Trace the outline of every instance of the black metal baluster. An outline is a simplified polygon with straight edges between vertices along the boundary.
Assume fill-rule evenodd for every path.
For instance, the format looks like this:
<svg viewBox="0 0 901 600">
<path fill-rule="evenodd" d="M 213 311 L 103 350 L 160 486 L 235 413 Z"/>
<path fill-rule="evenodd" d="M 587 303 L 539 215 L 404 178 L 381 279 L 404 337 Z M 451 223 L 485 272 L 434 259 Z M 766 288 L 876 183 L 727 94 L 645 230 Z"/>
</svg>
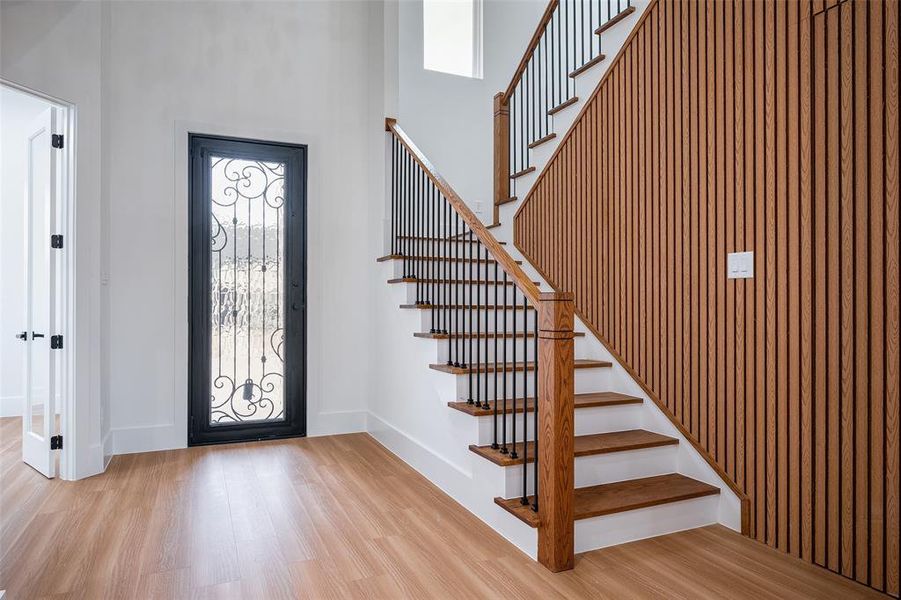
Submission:
<svg viewBox="0 0 901 600">
<path fill-rule="evenodd" d="M 522 304 L 523 316 L 523 364 L 522 375 L 523 413 L 523 434 L 524 438 L 523 447 L 523 470 L 522 474 L 523 484 L 523 491 L 521 501 L 522 506 L 529 504 L 527 491 L 528 461 L 527 443 L 528 433 L 527 391 L 528 369 L 528 319 L 527 298 L 523 292 L 523 300 Z M 536 442 L 535 446 L 537 449 L 537 430 L 534 430 L 533 437 Z"/>
<path fill-rule="evenodd" d="M 435 295 L 437 275 L 437 270 L 440 258 L 435 251 L 435 205 L 436 189 L 429 179 L 428 210 L 429 214 L 426 246 L 429 259 L 429 270 L 428 299 L 431 314 L 430 329 L 431 334 L 436 332 L 436 309 L 437 299 Z"/>
<path fill-rule="evenodd" d="M 498 342 L 498 338 L 500 329 L 498 325 L 498 263 L 495 259 L 494 268 L 494 321 L 493 325 L 494 335 L 494 364 L 499 365 Z M 498 439 L 498 407 L 499 403 L 498 392 L 498 377 L 496 372 L 494 379 L 494 385 L 493 396 L 494 400 L 493 421 L 493 438 L 492 449 L 496 450 L 499 448 Z"/>
<path fill-rule="evenodd" d="M 581 52 L 581 59 L 579 66 L 586 64 L 585 55 L 585 41 L 586 33 L 584 15 L 585 17 L 585 11 L 584 0 L 579 0 L 579 21 L 580 23 L 579 32 Z"/>
<path fill-rule="evenodd" d="M 468 307 L 468 325 L 464 317 L 464 328 L 468 337 L 468 346 L 467 361 L 469 364 L 469 375 L 468 403 L 473 405 L 473 369 L 479 366 L 477 363 L 473 363 L 472 330 L 473 319 L 472 300 L 473 294 L 470 286 L 473 279 L 472 274 L 472 250 L 470 241 L 471 228 L 466 233 L 464 248 L 464 256 L 468 255 L 468 259 L 466 263 L 468 275 L 466 284 L 468 292 L 468 297 L 464 294 L 464 300 Z"/>
<path fill-rule="evenodd" d="M 395 225 L 397 216 L 396 205 L 396 198 L 395 194 L 396 190 L 396 157 L 397 147 L 396 140 L 392 133 L 391 142 L 391 254 L 395 256 L 397 249 L 397 241 Z"/>
<path fill-rule="evenodd" d="M 534 69 L 536 62 L 535 56 L 533 55 L 529 62 L 527 71 L 528 75 L 527 84 L 530 108 L 529 123 L 530 132 L 527 141 L 527 146 L 536 140 L 536 120 L 537 110 L 535 106 L 534 79 Z"/>
<path fill-rule="evenodd" d="M 547 95 L 548 83 L 548 33 L 546 30 L 542 37 L 542 47 L 543 57 L 539 64 L 539 94 L 541 98 L 541 113 L 540 117 L 543 124 L 542 137 L 549 135 L 549 118 L 547 113 L 548 105 Z M 544 73 L 542 77 L 542 64 L 544 68 Z"/>
<path fill-rule="evenodd" d="M 533 391 L 534 401 L 533 424 L 534 433 L 535 437 L 533 471 L 534 491 L 534 502 L 531 509 L 537 513 L 538 510 L 539 474 L 539 410 L 539 359 L 538 350 L 539 346 L 538 337 L 538 307 L 536 306 L 533 312 L 533 353 L 535 364 L 535 368 L 533 372 Z"/>
<path fill-rule="evenodd" d="M 452 315 L 454 320 L 454 333 L 456 337 L 455 345 L 456 349 L 454 365 L 458 367 L 465 363 L 461 359 L 462 348 L 460 343 L 461 335 L 459 303 L 460 285 L 460 276 L 461 264 L 460 260 L 461 246 L 459 242 L 459 235 L 461 234 L 460 219 L 459 214 L 455 212 L 455 218 L 456 219 L 454 253 L 455 257 L 454 264 L 455 279 Z"/>
<path fill-rule="evenodd" d="M 484 354 L 486 358 L 486 363 L 488 362 L 489 352 L 488 339 L 489 341 L 489 317 L 488 306 L 489 296 L 488 292 L 489 288 L 489 253 L 487 247 L 485 247 L 484 278 L 485 309 L 484 313 L 485 327 L 483 340 L 484 348 Z M 487 376 L 484 380 L 483 409 L 487 410 L 490 408 L 488 400 L 489 390 L 489 380 Z M 494 365 L 494 369 L 493 376 L 496 382 L 497 372 L 497 359 L 496 354 L 490 362 Z"/>
<path fill-rule="evenodd" d="M 401 277 L 407 277 L 407 158 L 402 146 L 398 151 L 399 187 L 397 200 L 398 208 L 401 240 L 399 245 L 401 254 L 404 258 L 401 273 Z"/>
<path fill-rule="evenodd" d="M 480 271 L 482 267 L 480 262 L 481 256 L 481 241 L 476 241 L 475 275 L 470 285 L 475 287 L 476 293 L 476 312 L 475 310 L 476 323 L 475 338 L 469 338 L 475 342 L 476 358 L 475 364 L 480 368 L 482 364 L 481 347 L 479 343 L 480 339 L 482 315 L 481 304 L 481 298 Z M 487 359 L 486 362 L 486 371 L 483 377 L 481 370 L 476 371 L 475 382 L 476 387 L 475 396 L 475 403 L 477 407 L 481 407 L 481 379 L 488 376 L 487 369 Z M 472 302 L 472 287 L 470 287 L 470 305 Z"/>
<path fill-rule="evenodd" d="M 503 413 L 502 430 L 502 446 L 500 452 L 503 454 L 508 454 L 507 439 L 507 346 L 505 342 L 503 349 L 502 390 Z M 506 271 L 503 272 L 503 305 L 505 308 L 507 301 L 507 292 L 508 276 Z M 503 318 L 503 335 L 506 343 L 507 336 L 507 318 L 505 309 L 502 309 L 501 314 Z"/>
<path fill-rule="evenodd" d="M 517 445 L 516 434 L 517 398 L 517 380 L 516 375 L 517 351 L 517 347 L 514 341 L 512 349 L 512 374 L 511 372 L 512 393 L 512 451 L 510 455 L 512 459 L 518 458 L 518 454 L 516 450 Z M 512 333 L 515 341 L 517 330 L 517 323 L 515 311 L 512 311 Z M 513 291 L 513 300 L 512 304 L 515 308 L 517 301 L 517 296 L 518 288 L 514 286 Z M 507 308 L 506 303 L 504 309 L 506 313 Z M 523 407 L 524 412 L 526 407 Z"/>
<path fill-rule="evenodd" d="M 595 29 L 596 29 L 594 19 L 593 3 L 592 0 L 588 0 L 589 22 L 588 32 L 589 38 L 589 58 L 593 60 L 596 56 L 594 47 L 596 37 L 594 33 Z"/>
<path fill-rule="evenodd" d="M 412 272 L 415 283 L 415 303 L 418 307 L 420 303 L 420 282 L 418 258 L 418 240 L 416 239 L 418 223 L 418 201 L 420 178 L 420 174 L 414 163 L 412 163 L 413 167 L 412 193 L 411 200 L 411 214 L 412 218 L 411 223 L 411 250 Z"/>
<path fill-rule="evenodd" d="M 445 290 L 444 287 L 446 263 L 445 247 L 445 243 L 442 238 L 443 224 L 443 197 L 440 191 L 436 189 L 436 214 L 435 237 L 434 243 L 440 260 L 437 267 L 437 273 L 438 277 L 436 289 L 436 303 L 438 304 L 436 333 L 441 335 L 444 324 L 443 302 Z"/>
<path fill-rule="evenodd" d="M 444 264 L 444 282 L 442 297 L 444 306 L 444 313 L 442 334 L 449 334 L 449 316 L 447 307 L 449 300 L 449 294 L 450 290 L 449 283 L 451 270 L 449 261 L 450 257 L 450 239 L 449 241 L 450 231 L 449 226 L 451 215 L 451 210 L 450 203 L 442 195 L 445 205 L 445 211 L 444 228 L 445 232 L 444 249 L 446 260 Z M 449 351 L 451 337 L 448 335 L 448 339 Z"/>
<path fill-rule="evenodd" d="M 563 24 L 564 16 L 561 2 L 556 11 L 557 41 L 557 65 L 557 73 L 556 77 L 557 83 L 557 97 L 554 106 L 558 106 L 563 100 L 563 87 L 565 75 L 563 73 L 563 58 L 565 50 L 563 35 Z"/>
<path fill-rule="evenodd" d="M 566 74 L 567 85 L 569 89 L 571 79 L 567 75 L 576 68 L 577 62 L 577 57 L 578 45 L 575 40 L 575 34 L 578 28 L 574 3 L 568 3 L 569 9 L 569 17 L 571 21 L 572 31 L 572 36 L 567 35 L 567 40 L 573 39 L 571 56 L 567 54 L 568 61 L 567 65 Z M 574 92 L 568 91 L 567 99 L 571 98 Z M 569 62 L 570 57 L 572 62 Z"/>
<path fill-rule="evenodd" d="M 527 143 L 526 139 L 527 135 L 526 130 L 527 109 L 524 105 L 525 98 L 524 95 L 525 92 L 522 79 L 517 86 L 520 99 L 520 133 L 520 142 L 519 146 L 520 160 L 520 170 L 524 170 L 528 165 L 527 153 L 523 152 Z"/>
<path fill-rule="evenodd" d="M 407 212 L 408 260 L 409 272 L 407 276 L 413 280 L 415 271 L 414 258 L 414 241 L 413 234 L 414 212 L 415 176 L 412 156 L 408 156 L 408 189 Z"/>
<path fill-rule="evenodd" d="M 417 303 L 423 305 L 425 301 L 424 296 L 425 264 L 423 260 L 422 238 L 423 212 L 424 183 L 425 173 L 421 168 L 417 168 L 418 178 L 417 185 L 415 233 L 416 239 L 416 261 L 417 267 L 416 271 L 417 283 Z"/>
<path fill-rule="evenodd" d="M 440 246 L 436 241 L 438 234 L 438 224 L 437 219 L 439 206 L 438 205 L 438 189 L 432 184 L 431 202 L 430 206 L 431 216 L 431 227 L 428 244 L 429 252 L 432 262 L 432 273 L 430 287 L 430 303 L 432 306 L 432 326 L 436 332 L 441 331 L 438 327 L 439 313 L 436 307 L 440 304 L 437 296 L 439 287 L 441 262 L 440 251 Z"/>
</svg>

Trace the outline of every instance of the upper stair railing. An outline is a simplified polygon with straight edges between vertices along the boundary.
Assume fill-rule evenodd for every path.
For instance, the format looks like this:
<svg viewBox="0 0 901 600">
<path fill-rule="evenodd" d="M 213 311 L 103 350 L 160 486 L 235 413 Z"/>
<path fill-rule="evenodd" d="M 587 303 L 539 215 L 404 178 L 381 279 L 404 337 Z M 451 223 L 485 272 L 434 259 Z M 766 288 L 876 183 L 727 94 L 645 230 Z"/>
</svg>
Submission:
<svg viewBox="0 0 901 600">
<path fill-rule="evenodd" d="M 535 170 L 530 161 L 529 150 L 553 138 L 551 117 L 557 112 L 577 101 L 573 78 L 605 58 L 601 50 L 601 33 L 634 11 L 631 0 L 550 0 L 507 89 L 494 96 L 494 167 L 495 207 L 516 197 L 515 182 L 517 178 Z M 511 195 L 511 179 L 514 183 Z"/>
<path fill-rule="evenodd" d="M 430 313 L 429 337 L 446 340 L 446 364 L 432 367 L 467 377 L 466 400 L 479 415 L 493 416 L 493 447 L 523 466 L 521 504 L 534 512 L 538 530 L 538 559 L 548 568 L 556 572 L 573 567 L 574 400 L 573 295 L 542 292 L 463 201 L 393 119 L 387 119 L 391 209 L 391 259 L 402 260 L 402 280 L 415 284 L 415 307 Z"/>
</svg>

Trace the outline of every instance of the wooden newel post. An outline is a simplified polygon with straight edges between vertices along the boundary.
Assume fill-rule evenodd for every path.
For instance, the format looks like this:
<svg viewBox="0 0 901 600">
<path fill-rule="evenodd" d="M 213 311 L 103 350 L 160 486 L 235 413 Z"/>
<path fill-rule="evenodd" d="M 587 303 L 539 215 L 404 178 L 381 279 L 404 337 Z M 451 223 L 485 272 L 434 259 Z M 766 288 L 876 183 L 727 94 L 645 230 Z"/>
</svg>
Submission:
<svg viewBox="0 0 901 600">
<path fill-rule="evenodd" d="M 573 330 L 574 318 L 573 293 L 545 292 L 540 295 L 539 320 L 539 387 L 538 394 L 539 428 L 539 485 L 538 494 L 540 522 L 538 530 L 538 561 L 554 573 L 574 567 L 574 350 Z"/>
<path fill-rule="evenodd" d="M 508 199 L 510 195 L 510 179 L 509 162 L 510 158 L 509 129 L 509 104 L 504 102 L 504 93 L 500 92 L 494 96 L 494 223 L 499 223 L 499 209 L 500 203 Z"/>
</svg>

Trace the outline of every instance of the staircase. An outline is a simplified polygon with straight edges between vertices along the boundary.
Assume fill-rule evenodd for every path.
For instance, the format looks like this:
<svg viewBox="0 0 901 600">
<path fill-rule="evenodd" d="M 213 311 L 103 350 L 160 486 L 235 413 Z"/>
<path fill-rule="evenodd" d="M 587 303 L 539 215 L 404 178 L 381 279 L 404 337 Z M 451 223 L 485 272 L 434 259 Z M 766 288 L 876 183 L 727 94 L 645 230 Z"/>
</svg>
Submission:
<svg viewBox="0 0 901 600">
<path fill-rule="evenodd" d="M 405 430 L 374 414 L 370 429 L 374 436 L 552 572 L 573 568 L 573 553 L 719 522 L 738 530 L 741 525 L 741 502 L 692 444 L 573 315 L 571 295 L 549 289 L 507 244 L 508 230 L 499 222 L 485 227 L 392 118 L 388 119 L 390 208 L 389 254 L 381 258 L 384 278 L 392 286 L 395 310 L 412 315 L 397 322 L 418 345 L 404 357 L 419 356 L 420 364 L 407 364 L 419 385 L 441 400 L 442 414 L 437 403 L 415 408 L 433 422 L 420 425 L 413 419 Z M 535 119 L 535 127 L 511 128 L 509 121 L 542 111 L 550 117 L 578 106 L 580 100 L 573 93 L 555 95 L 548 80 L 536 86 L 549 94 L 544 103 L 528 101 L 524 91 L 530 74 L 542 71 L 538 57 L 548 51 L 562 22 L 585 23 L 591 35 L 635 23 L 636 8 L 624 2 L 620 11 L 598 18 L 591 6 L 613 6 L 613 2 L 551 2 L 509 89 L 496 97 L 496 153 L 501 146 L 517 157 L 505 164 L 502 155 L 496 162 L 496 207 L 514 206 L 527 190 L 522 182 L 541 164 L 530 153 L 553 143 L 561 129 L 552 129 L 552 121 Z M 598 45 L 589 48 L 576 67 L 562 63 L 554 68 L 570 79 L 588 76 L 606 60 Z M 456 449 L 469 451 L 470 467 Z M 423 376 L 419 370 L 426 369 L 438 380 Z M 392 343 L 406 347 L 400 336 Z"/>
</svg>

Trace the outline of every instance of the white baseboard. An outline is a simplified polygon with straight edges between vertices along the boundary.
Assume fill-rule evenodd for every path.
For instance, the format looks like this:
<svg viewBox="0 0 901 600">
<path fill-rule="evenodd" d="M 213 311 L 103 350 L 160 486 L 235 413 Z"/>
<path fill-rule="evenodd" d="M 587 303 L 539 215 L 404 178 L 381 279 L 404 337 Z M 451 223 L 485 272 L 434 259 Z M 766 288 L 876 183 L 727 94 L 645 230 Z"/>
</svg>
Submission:
<svg viewBox="0 0 901 600">
<path fill-rule="evenodd" d="M 112 428 L 103 444 L 103 455 L 107 463 L 111 455 L 169 450 L 187 447 L 187 430 L 172 424 Z M 362 432 L 366 431 L 367 411 L 341 411 L 315 414 L 308 417 L 308 436 L 312 437 Z"/>
<path fill-rule="evenodd" d="M 23 415 L 24 405 L 24 396 L 18 395 L 16 396 L 0 396 L 0 417 L 19 417 Z"/>
<path fill-rule="evenodd" d="M 448 460 L 423 442 L 392 425 L 370 411 L 368 415 L 368 432 L 377 441 L 498 533 L 533 559 L 537 556 L 537 531 L 526 525 L 495 504 L 492 498 L 503 494 L 504 479 L 498 476 L 495 465 L 478 462 L 474 463 L 475 469 L 469 470 Z M 476 461 L 484 460 L 476 457 Z"/>
<path fill-rule="evenodd" d="M 187 430 L 183 431 L 180 436 L 175 430 L 175 426 L 171 424 L 159 425 L 112 428 L 108 434 L 111 439 L 111 443 L 105 443 L 103 447 L 104 456 L 111 455 L 167 450 L 187 447 Z"/>
<path fill-rule="evenodd" d="M 306 434 L 310 437 L 366 432 L 367 410 L 350 410 L 348 411 L 322 412 L 312 415 L 308 415 L 308 430 Z"/>
</svg>

